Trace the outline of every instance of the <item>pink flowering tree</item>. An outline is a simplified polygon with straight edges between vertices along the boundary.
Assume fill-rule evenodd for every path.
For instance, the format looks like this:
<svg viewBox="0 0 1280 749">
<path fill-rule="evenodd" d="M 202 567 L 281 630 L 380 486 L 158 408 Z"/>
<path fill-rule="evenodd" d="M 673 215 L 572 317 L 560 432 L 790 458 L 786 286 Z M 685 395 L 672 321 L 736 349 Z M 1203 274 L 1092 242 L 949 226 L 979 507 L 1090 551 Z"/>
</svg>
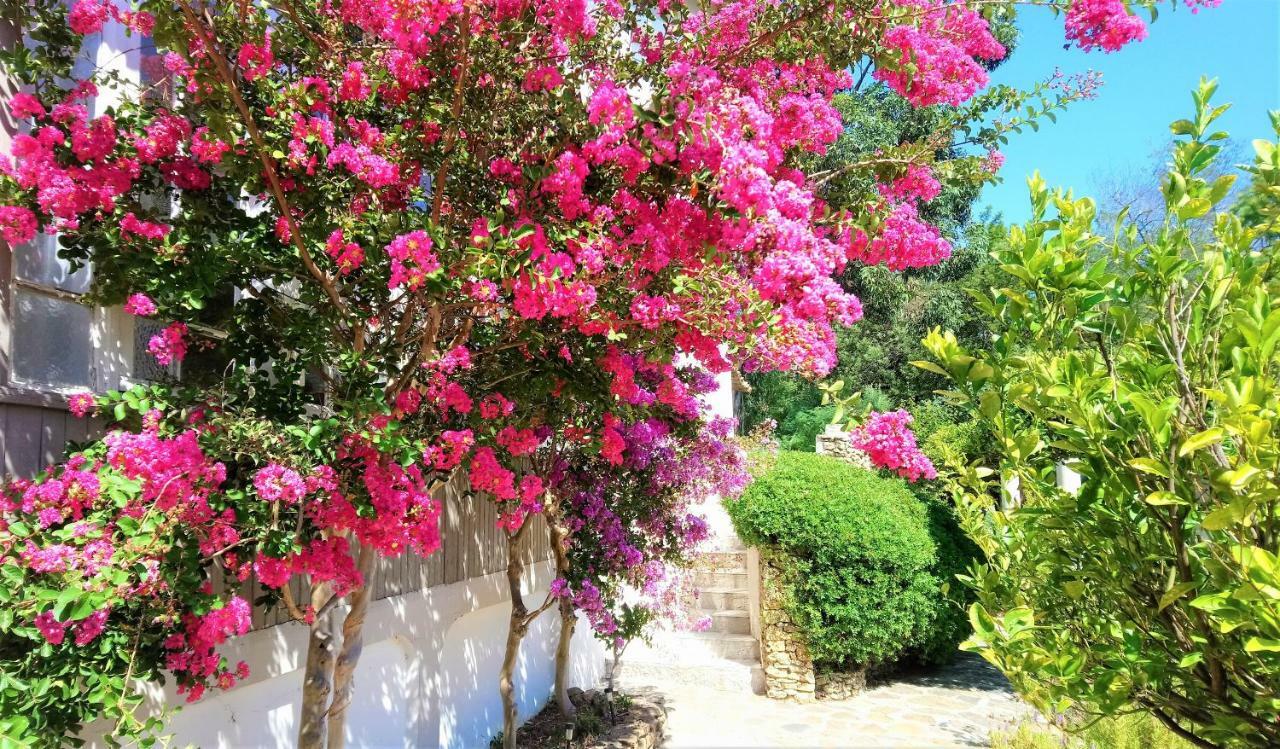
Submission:
<svg viewBox="0 0 1280 749">
<path fill-rule="evenodd" d="M 161 365 L 184 364 L 181 386 L 74 398 L 76 410 L 106 410 L 115 432 L 40 477 L 7 488 L 0 521 L 4 654 L 37 647 L 46 656 L 24 663 L 39 678 L 63 678 L 69 663 L 113 684 L 24 703 L 18 681 L 0 690 L 10 730 L 35 742 L 70 734 L 96 713 L 120 719 L 121 737 L 148 730 L 132 722 L 130 679 L 170 671 L 193 699 L 208 685 L 231 686 L 244 670 L 217 655 L 217 644 L 245 631 L 248 602 L 233 591 L 252 574 L 270 591 L 262 603 L 281 606 L 310 626 L 298 745 L 341 747 L 377 556 L 432 553 L 439 546 L 437 487 L 456 471 L 497 504 L 510 541 L 532 514 L 563 506 L 553 487 L 560 453 L 571 448 L 618 468 L 639 448 L 627 435 L 652 418 L 688 429 L 699 421 L 695 387 L 679 361 L 711 371 L 784 369 L 822 376 L 834 366 L 834 326 L 857 322 L 860 304 L 831 278 L 852 262 L 919 268 L 950 252 L 915 210 L 935 189 L 923 147 L 856 165 L 884 188 L 866 200 L 826 201 L 821 182 L 798 168 L 837 139 L 842 125 L 830 102 L 859 61 L 916 106 L 964 102 L 987 83 L 983 63 L 1005 54 L 986 20 L 1016 3 L 938 0 L 677 3 L 568 0 L 285 0 L 282 4 L 147 0 L 129 9 L 109 0 L 12 4 L 29 43 L 0 57 L 21 91 L 8 105 L 22 125 L 0 170 L 0 235 L 19 254 L 38 231 L 57 234 L 62 258 L 94 267 L 92 299 L 165 324 L 147 347 Z M 1079 44 L 1110 49 L 1134 34 L 1129 7 L 1117 1 L 1053 0 Z M 140 76 L 75 66 L 85 38 L 118 23 L 147 51 Z M 592 571 L 573 570 L 572 538 L 555 543 L 562 579 L 582 590 Z M 292 600 L 293 578 L 309 583 L 307 600 Z M 559 534 L 573 516 L 561 510 L 548 525 Z M 137 643 L 95 661 L 92 650 Z"/>
</svg>

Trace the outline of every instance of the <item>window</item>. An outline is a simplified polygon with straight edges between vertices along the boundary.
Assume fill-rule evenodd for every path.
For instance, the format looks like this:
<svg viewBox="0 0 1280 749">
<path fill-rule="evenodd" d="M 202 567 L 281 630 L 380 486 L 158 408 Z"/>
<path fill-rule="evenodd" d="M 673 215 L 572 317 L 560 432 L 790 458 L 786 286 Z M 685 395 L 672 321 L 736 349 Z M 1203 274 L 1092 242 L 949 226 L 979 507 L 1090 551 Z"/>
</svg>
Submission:
<svg viewBox="0 0 1280 749">
<path fill-rule="evenodd" d="M 94 386 L 93 310 L 79 303 L 79 296 L 87 290 L 91 277 L 91 269 L 83 268 L 73 274 L 68 264 L 57 257 L 57 241 L 55 237 L 41 235 L 30 243 L 13 251 L 14 281 L 12 299 L 12 379 L 17 383 L 39 389 L 74 389 Z"/>
</svg>

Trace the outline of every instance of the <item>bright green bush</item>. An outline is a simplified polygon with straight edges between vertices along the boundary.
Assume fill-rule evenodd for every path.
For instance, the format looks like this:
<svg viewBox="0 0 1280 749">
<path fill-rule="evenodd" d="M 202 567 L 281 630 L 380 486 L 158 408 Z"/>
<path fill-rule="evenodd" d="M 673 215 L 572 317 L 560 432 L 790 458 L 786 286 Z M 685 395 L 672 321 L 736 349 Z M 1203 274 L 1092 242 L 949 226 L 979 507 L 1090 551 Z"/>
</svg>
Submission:
<svg viewBox="0 0 1280 749">
<path fill-rule="evenodd" d="M 836 407 L 828 405 L 807 409 L 793 413 L 778 428 L 780 446 L 784 449 L 805 452 L 814 452 L 817 438 L 831 421 Z"/>
<path fill-rule="evenodd" d="M 1216 84 L 1205 82 L 1194 94 L 1195 116 L 1171 126 L 1177 138 L 1163 188 L 1167 218 L 1143 234 L 1129 223 L 1097 228 L 1094 202 L 1032 179 L 1032 222 L 1012 230 L 1007 249 L 995 254 L 1005 278 L 998 290 L 974 299 L 1000 330 L 986 350 L 973 349 L 937 330 L 925 341 L 932 358 L 922 366 L 953 378 L 949 397 L 998 437 L 999 463 L 944 470 L 966 529 L 991 560 L 967 577 L 975 592 L 973 648 L 1001 669 L 1024 696 L 1046 713 L 1069 711 L 1095 717 L 1144 710 L 1199 747 L 1280 747 L 1280 377 L 1280 144 L 1258 139 L 1248 187 L 1233 200 L 1233 173 L 1209 179 L 1225 134 L 1213 122 L 1226 108 L 1209 102 Z M 1066 492 L 1053 480 L 1059 463 L 1071 462 L 1081 485 Z M 1019 500 L 996 502 L 1012 477 L 1018 480 Z M 1280 137 L 1280 113 L 1272 114 L 1273 128 Z"/>
<path fill-rule="evenodd" d="M 905 660 L 938 661 L 948 659 L 968 632 L 961 601 L 953 598 L 962 586 L 948 584 L 971 558 L 972 547 L 964 540 L 946 506 L 918 498 L 905 482 L 855 467 L 828 456 L 782 451 L 769 472 L 757 479 L 740 499 L 727 504 L 738 533 L 748 544 L 776 547 L 790 574 L 791 616 L 804 631 L 815 663 L 830 668 L 882 667 Z"/>
<path fill-rule="evenodd" d="M 909 407 L 913 418 L 912 429 L 923 452 L 936 464 L 951 462 L 967 463 L 990 456 L 995 452 L 996 444 L 994 438 L 986 424 L 969 416 L 962 409 L 951 405 L 938 397 Z"/>
</svg>

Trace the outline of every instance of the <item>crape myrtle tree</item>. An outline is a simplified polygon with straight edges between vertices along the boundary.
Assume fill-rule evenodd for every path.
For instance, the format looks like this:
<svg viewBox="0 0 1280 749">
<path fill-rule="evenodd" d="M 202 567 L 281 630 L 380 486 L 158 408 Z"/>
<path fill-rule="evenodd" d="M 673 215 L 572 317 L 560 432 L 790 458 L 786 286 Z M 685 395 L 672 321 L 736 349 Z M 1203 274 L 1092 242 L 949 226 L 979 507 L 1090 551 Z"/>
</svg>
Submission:
<svg viewBox="0 0 1280 749">
<path fill-rule="evenodd" d="M 917 106 L 964 102 L 987 81 L 981 62 L 1005 54 L 985 20 L 1012 3 L 923 0 L 707 4 L 514 0 L 151 2 L 125 8 L 112 0 L 7 2 L 3 7 L 30 43 L 3 52 L 5 72 L 23 88 L 8 105 L 22 125 L 0 176 L 0 235 L 17 253 L 38 232 L 57 234 L 62 258 L 95 267 L 91 300 L 165 323 L 147 347 L 162 366 L 198 358 L 216 364 L 208 381 L 72 398 L 74 411 L 104 410 L 118 428 L 35 479 L 8 485 L 1 508 L 0 717 L 5 733 L 39 746 L 65 743 L 92 717 L 111 719 L 116 740 L 151 735 L 158 724 L 135 717 L 135 679 L 172 674 L 191 699 L 246 677 L 247 665 L 227 663 L 217 646 L 249 629 L 249 605 L 232 584 L 254 576 L 277 604 L 310 626 L 298 744 L 341 746 L 377 556 L 432 553 L 439 545 L 437 488 L 456 472 L 499 505 L 503 525 L 517 534 L 528 515 L 563 500 L 551 490 L 559 450 L 593 451 L 615 469 L 628 457 L 624 430 L 648 418 L 696 427 L 695 375 L 673 365 L 680 355 L 709 371 L 786 369 L 823 375 L 834 365 L 834 326 L 858 320 L 859 302 L 831 279 L 852 261 L 903 269 L 937 263 L 949 250 L 913 207 L 934 185 L 925 151 L 891 149 L 862 165 L 885 190 L 855 205 L 825 202 L 797 165 L 840 136 L 832 96 L 852 84 L 851 65 L 873 59 L 877 76 Z M 1119 0 L 1054 0 L 1074 40 L 1104 47 L 1137 36 L 1142 27 Z M 141 78 L 84 65 L 81 44 L 109 24 L 123 24 L 146 52 Z M 293 601 L 290 580 L 307 580 L 310 598 Z"/>
</svg>

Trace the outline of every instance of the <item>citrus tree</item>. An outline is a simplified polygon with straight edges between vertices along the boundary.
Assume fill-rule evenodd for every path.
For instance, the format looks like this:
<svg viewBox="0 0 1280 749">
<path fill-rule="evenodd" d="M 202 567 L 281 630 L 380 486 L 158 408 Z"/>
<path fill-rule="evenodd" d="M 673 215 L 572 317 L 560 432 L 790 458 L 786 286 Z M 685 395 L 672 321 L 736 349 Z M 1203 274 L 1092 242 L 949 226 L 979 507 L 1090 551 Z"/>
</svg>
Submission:
<svg viewBox="0 0 1280 749">
<path fill-rule="evenodd" d="M 1280 152 L 1273 141 L 1256 141 L 1257 161 L 1247 170 L 1251 183 L 1228 204 L 1236 173 L 1205 179 L 1227 135 L 1213 126 L 1226 107 L 1210 102 L 1216 84 L 1204 81 L 1194 93 L 1195 115 L 1171 125 L 1177 140 L 1162 188 L 1168 217 L 1158 231 L 1143 235 L 1121 218 L 1116 227 L 1094 227 L 1095 203 L 1030 180 L 1033 220 L 1012 231 L 1007 249 L 997 252 L 1003 285 L 975 298 L 1000 331 L 989 351 L 967 351 L 950 333 L 935 331 L 924 341 L 932 359 L 919 365 L 953 379 L 948 397 L 988 424 L 1002 447 L 1000 466 L 953 466 L 949 481 L 968 530 L 989 557 L 967 577 L 979 596 L 970 613 L 975 633 L 969 645 L 1002 669 L 1025 695 L 1046 711 L 1080 710 L 1095 716 L 1144 709 L 1197 747 L 1274 746 L 1280 739 L 1280 562 L 1277 558 L 1280 466 L 1280 272 L 1275 263 L 1280 213 Z M 1078 488 L 1054 478 L 1062 465 L 1082 476 Z M 1280 135 L 1280 114 L 1271 117 Z"/>
</svg>

